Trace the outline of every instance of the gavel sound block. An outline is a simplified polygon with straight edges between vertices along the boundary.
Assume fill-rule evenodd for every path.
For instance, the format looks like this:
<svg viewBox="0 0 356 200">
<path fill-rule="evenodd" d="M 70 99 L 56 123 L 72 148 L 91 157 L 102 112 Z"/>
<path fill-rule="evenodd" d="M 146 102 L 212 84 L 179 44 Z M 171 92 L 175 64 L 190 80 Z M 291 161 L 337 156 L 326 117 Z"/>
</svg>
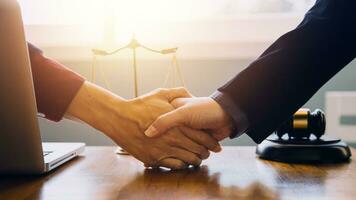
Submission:
<svg viewBox="0 0 356 200">
<path fill-rule="evenodd" d="M 351 156 L 351 152 L 347 144 L 339 139 L 335 139 L 329 138 L 324 135 L 326 122 L 324 112 L 318 109 L 312 112 L 308 109 L 300 109 L 289 119 L 288 119 L 269 137 L 256 147 L 256 154 L 263 159 L 291 163 L 336 163 L 348 161 Z"/>
</svg>

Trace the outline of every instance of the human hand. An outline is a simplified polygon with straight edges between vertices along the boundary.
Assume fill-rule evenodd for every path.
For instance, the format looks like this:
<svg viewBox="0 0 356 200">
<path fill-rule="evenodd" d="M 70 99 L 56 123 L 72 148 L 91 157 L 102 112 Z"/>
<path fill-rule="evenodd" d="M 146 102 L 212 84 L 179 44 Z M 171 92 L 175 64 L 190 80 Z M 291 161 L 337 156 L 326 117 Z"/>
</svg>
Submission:
<svg viewBox="0 0 356 200">
<path fill-rule="evenodd" d="M 149 147 L 150 149 L 154 148 L 154 144 L 158 145 L 154 155 L 158 155 L 162 153 L 163 149 L 159 149 L 167 145 L 165 151 L 174 150 L 176 153 L 181 152 L 176 156 L 172 151 L 171 155 L 164 155 L 169 158 L 166 162 L 163 156 L 160 160 L 165 164 L 171 165 L 171 162 L 179 163 L 181 161 L 171 158 L 181 158 L 186 164 L 199 165 L 202 159 L 207 158 L 209 154 L 208 150 L 219 151 L 219 144 L 208 134 L 204 132 L 190 129 L 188 128 L 181 128 L 181 131 L 177 129 L 173 129 L 165 136 L 152 140 L 152 138 L 144 137 L 140 138 L 137 142 L 130 141 L 133 145 L 143 140 L 150 144 Z M 125 116 L 132 121 L 136 122 L 140 130 L 140 136 L 144 135 L 142 134 L 155 119 L 159 116 L 174 109 L 174 107 L 169 103 L 177 97 L 184 97 L 191 96 L 184 88 L 176 88 L 174 89 L 159 89 L 129 101 L 127 105 L 128 110 Z M 146 162 L 146 166 L 155 166 L 158 164 L 151 164 Z M 120 145 L 125 149 L 131 146 Z M 140 158 L 142 154 L 138 153 L 136 157 Z M 145 148 L 140 150 L 145 151 Z"/>
<path fill-rule="evenodd" d="M 201 161 L 209 156 L 209 150 L 219 151 L 220 147 L 217 141 L 207 133 L 186 128 L 178 129 L 173 129 L 163 136 L 158 138 L 152 138 L 146 137 L 143 133 L 152 122 L 159 116 L 174 109 L 169 102 L 178 97 L 185 97 L 190 96 L 188 92 L 181 88 L 177 89 L 165 89 L 157 90 L 146 95 L 130 100 L 125 100 L 103 89 L 92 84 L 87 84 L 81 89 L 68 110 L 68 114 L 84 121 L 95 128 L 101 131 L 119 145 L 136 158 L 143 162 L 148 167 L 157 167 L 161 166 L 176 169 L 184 168 L 190 165 L 200 165 Z"/>
<path fill-rule="evenodd" d="M 219 141 L 229 136 L 233 128 L 232 121 L 228 115 L 221 107 L 216 101 L 209 97 L 196 97 L 192 98 L 178 98 L 170 103 L 177 109 L 162 115 L 156 119 L 154 123 L 145 131 L 145 134 L 150 137 L 154 137 L 165 133 L 171 129 L 175 127 L 179 127 L 184 126 L 196 129 L 202 130 L 206 130 L 214 136 Z"/>
</svg>

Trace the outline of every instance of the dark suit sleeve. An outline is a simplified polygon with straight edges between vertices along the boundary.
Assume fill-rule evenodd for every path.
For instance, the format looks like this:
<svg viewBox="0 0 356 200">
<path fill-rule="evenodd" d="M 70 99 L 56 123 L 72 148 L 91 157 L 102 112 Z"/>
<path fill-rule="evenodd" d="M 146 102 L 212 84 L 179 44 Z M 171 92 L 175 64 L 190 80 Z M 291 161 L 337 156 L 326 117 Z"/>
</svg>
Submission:
<svg viewBox="0 0 356 200">
<path fill-rule="evenodd" d="M 47 119 L 54 121 L 60 121 L 63 117 L 65 113 L 71 102 L 77 93 L 84 81 L 84 78 L 57 62 L 44 56 L 40 50 L 31 44 L 29 42 L 28 45 L 31 63 L 31 68 L 33 77 L 36 100 L 38 112 L 44 114 Z"/>
<path fill-rule="evenodd" d="M 355 58 L 356 54 L 356 36 L 355 1 L 351 0 L 319 0 L 308 12 L 298 27 L 282 36 L 269 47 L 261 56 L 235 77 L 219 89 L 220 95 L 215 97 L 228 114 L 229 113 L 235 121 L 235 126 L 238 127 L 241 120 L 235 120 L 239 113 L 234 113 L 234 110 L 238 110 L 246 116 L 249 125 L 243 124 L 244 131 L 257 143 L 261 142 L 277 128 L 280 124 L 308 101 L 318 90 L 322 86 L 345 66 Z M 228 99 L 235 105 L 228 105 L 224 99 Z M 238 109 L 231 109 L 232 106 Z"/>
</svg>

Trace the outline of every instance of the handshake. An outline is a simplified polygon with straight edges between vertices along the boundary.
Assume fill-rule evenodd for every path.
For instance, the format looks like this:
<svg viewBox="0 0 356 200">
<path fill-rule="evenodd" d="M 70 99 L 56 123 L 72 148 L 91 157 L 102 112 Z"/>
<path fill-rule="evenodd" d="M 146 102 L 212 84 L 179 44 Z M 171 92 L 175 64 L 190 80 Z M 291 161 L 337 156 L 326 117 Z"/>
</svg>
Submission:
<svg viewBox="0 0 356 200">
<path fill-rule="evenodd" d="M 124 99 L 106 90 L 88 82 L 85 82 L 72 102 L 66 113 L 67 117 L 79 119 L 105 134 L 120 146 L 136 158 L 144 163 L 146 167 L 165 167 L 173 169 L 183 169 L 192 165 L 199 166 L 203 160 L 209 157 L 210 151 L 215 152 L 222 151 L 218 142 L 226 137 L 230 136 L 233 127 L 231 119 L 224 111 L 217 102 L 208 97 L 193 97 L 185 88 L 163 89 L 158 89 L 147 94 L 131 100 Z"/>
</svg>

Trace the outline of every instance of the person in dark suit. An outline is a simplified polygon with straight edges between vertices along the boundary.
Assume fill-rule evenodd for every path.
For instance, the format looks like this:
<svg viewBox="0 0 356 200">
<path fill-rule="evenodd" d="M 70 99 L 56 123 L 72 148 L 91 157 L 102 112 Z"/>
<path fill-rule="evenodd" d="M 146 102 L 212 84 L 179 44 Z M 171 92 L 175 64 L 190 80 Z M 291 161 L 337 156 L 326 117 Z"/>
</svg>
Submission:
<svg viewBox="0 0 356 200">
<path fill-rule="evenodd" d="M 233 138 L 245 133 L 251 137 L 256 143 L 260 143 L 267 137 L 286 119 L 291 116 L 303 105 L 330 79 L 355 58 L 356 54 L 356 1 L 350 0 L 317 0 L 314 6 L 308 11 L 300 24 L 293 30 L 283 35 L 278 39 L 253 62 L 249 66 L 209 97 L 177 99 L 172 103 L 177 109 L 161 116 L 145 131 L 146 135 L 152 137 L 160 135 L 173 127 L 186 126 L 198 129 L 209 130 L 219 141 L 229 136 Z"/>
<path fill-rule="evenodd" d="M 220 151 L 220 147 L 217 140 L 208 134 L 201 131 L 192 130 L 187 128 L 173 130 L 164 137 L 155 139 L 146 137 L 143 132 L 154 120 L 158 116 L 174 109 L 169 102 L 178 97 L 190 97 L 189 93 L 183 88 L 165 89 L 161 89 L 131 100 L 127 100 L 87 81 L 83 77 L 67 68 L 63 65 L 45 56 L 40 49 L 29 43 L 28 44 L 34 87 L 38 112 L 51 121 L 59 121 L 65 118 L 79 120 L 100 131 L 119 145 L 136 158 L 143 162 L 146 167 L 158 167 L 162 166 L 174 169 L 179 169 L 184 168 L 190 165 L 200 165 L 201 161 L 209 157 L 209 150 L 214 151 Z"/>
</svg>

